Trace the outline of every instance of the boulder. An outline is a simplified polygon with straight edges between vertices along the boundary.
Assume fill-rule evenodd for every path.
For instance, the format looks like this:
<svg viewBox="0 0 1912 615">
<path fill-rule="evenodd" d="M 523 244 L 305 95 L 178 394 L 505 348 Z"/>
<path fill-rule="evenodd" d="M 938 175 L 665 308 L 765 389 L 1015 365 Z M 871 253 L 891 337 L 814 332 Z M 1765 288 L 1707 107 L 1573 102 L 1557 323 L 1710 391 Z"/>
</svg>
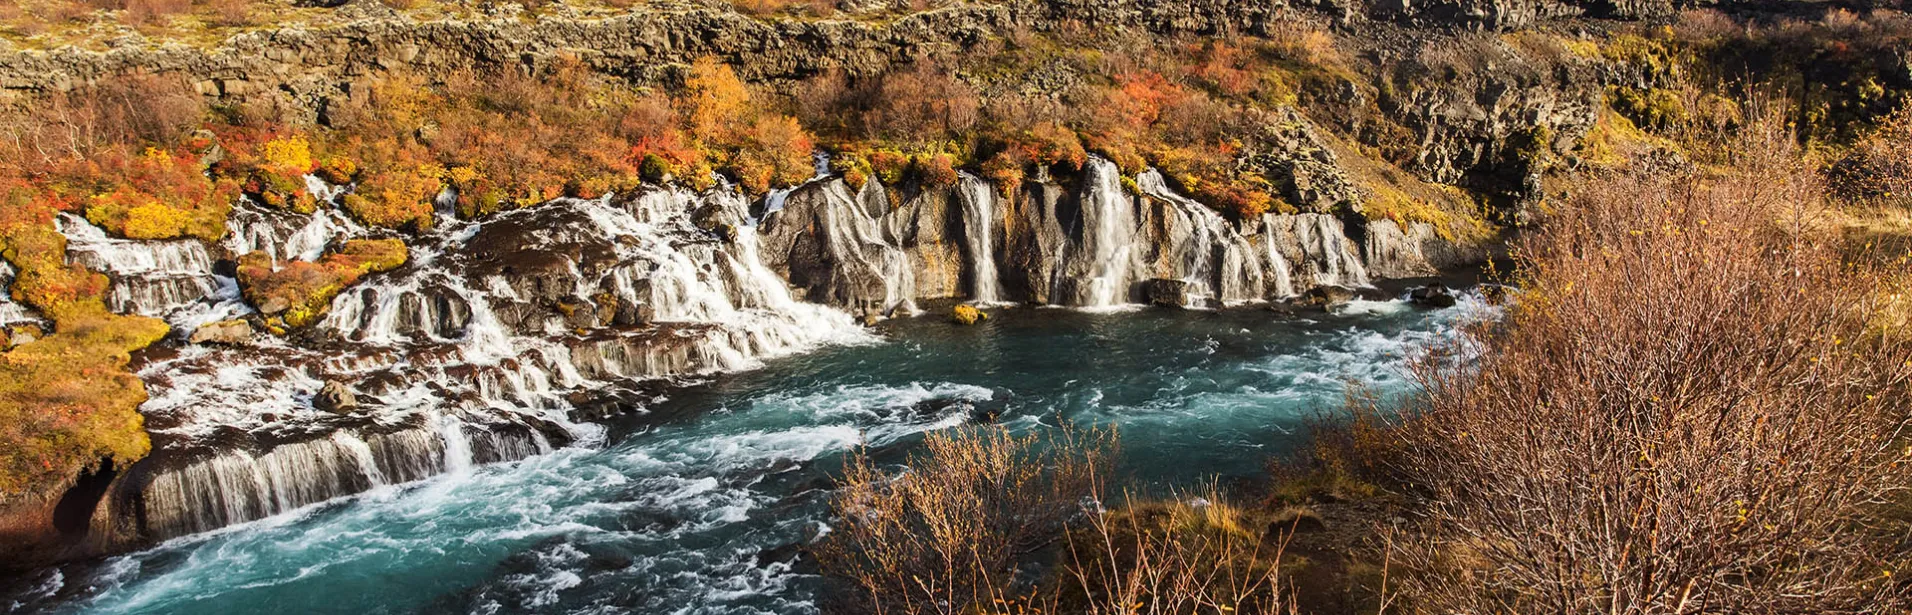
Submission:
<svg viewBox="0 0 1912 615">
<path fill-rule="evenodd" d="M 1297 302 L 1303 305 L 1325 308 L 1336 306 L 1347 303 L 1355 299 L 1359 294 L 1353 289 L 1348 287 L 1336 285 L 1322 285 L 1311 288 L 1300 296 Z"/>
<path fill-rule="evenodd" d="M 313 398 L 312 403 L 315 409 L 327 412 L 343 414 L 352 412 L 359 408 L 359 403 L 354 392 L 346 385 L 337 381 L 328 381 Z"/>
<path fill-rule="evenodd" d="M 1158 278 L 1147 280 L 1143 285 L 1147 297 L 1151 304 L 1161 306 L 1183 308 L 1193 307 L 1195 300 L 1194 285 L 1184 280 Z"/>
<path fill-rule="evenodd" d="M 1412 289 L 1409 294 L 1409 300 L 1416 305 L 1433 308 L 1443 308 L 1454 307 L 1457 303 L 1457 299 L 1451 290 L 1445 284 L 1435 283 Z"/>
<path fill-rule="evenodd" d="M 242 319 L 235 319 L 210 323 L 199 327 L 190 335 L 188 342 L 196 344 L 250 345 L 253 340 L 254 330 L 248 322 Z"/>
<path fill-rule="evenodd" d="M 957 305 L 952 309 L 951 316 L 953 322 L 964 325 L 973 325 L 982 320 L 986 320 L 988 315 L 975 307 L 968 305 Z"/>
</svg>

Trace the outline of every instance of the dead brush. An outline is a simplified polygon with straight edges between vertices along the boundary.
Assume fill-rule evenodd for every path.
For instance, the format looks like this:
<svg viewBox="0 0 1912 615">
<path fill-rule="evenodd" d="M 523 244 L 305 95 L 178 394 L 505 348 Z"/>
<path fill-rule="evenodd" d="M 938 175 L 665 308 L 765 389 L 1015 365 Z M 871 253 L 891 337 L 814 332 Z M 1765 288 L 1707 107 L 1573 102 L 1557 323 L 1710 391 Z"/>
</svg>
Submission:
<svg viewBox="0 0 1912 615">
<path fill-rule="evenodd" d="M 1295 523 L 1312 514 L 1301 510 L 1288 510 L 1285 521 L 1228 504 L 1212 487 L 1201 495 L 1156 502 L 1132 502 L 1123 509 L 1096 514 L 1080 529 L 1069 534 L 1056 611 L 1094 615 L 1175 615 L 1200 613 L 1281 614 L 1297 612 L 1293 597 L 1283 586 L 1284 554 Z"/>
<path fill-rule="evenodd" d="M 1907 605 L 1902 526 L 1876 513 L 1905 487 L 1907 388 L 1912 356 L 1902 336 L 1881 332 L 1881 271 L 1843 261 L 1838 243 L 1812 222 L 1824 204 L 1819 177 L 1800 160 L 1790 133 L 1767 113 L 1752 118 L 1698 169 L 1639 167 L 1583 182 L 1519 248 L 1525 291 L 1497 328 L 1477 332 L 1468 342 L 1482 346 L 1477 363 L 1424 362 L 1415 370 L 1422 396 L 1395 427 L 1390 473 L 1430 502 L 1416 532 L 1401 542 L 1403 562 L 1415 572 L 1399 594 L 1427 612 L 1672 613 L 1839 613 L 1891 611 Z"/>
<path fill-rule="evenodd" d="M 1095 431 L 1016 435 L 999 426 L 930 433 L 922 451 L 910 456 L 907 471 L 895 476 L 878 467 L 863 453 L 851 459 L 833 503 L 836 520 L 832 532 L 812 549 L 825 572 L 855 587 L 855 608 L 872 613 L 969 613 L 1029 599 L 1030 589 L 1016 577 L 1024 558 L 1061 537 L 1066 523 L 1100 498 L 1116 439 L 1112 433 Z"/>
</svg>

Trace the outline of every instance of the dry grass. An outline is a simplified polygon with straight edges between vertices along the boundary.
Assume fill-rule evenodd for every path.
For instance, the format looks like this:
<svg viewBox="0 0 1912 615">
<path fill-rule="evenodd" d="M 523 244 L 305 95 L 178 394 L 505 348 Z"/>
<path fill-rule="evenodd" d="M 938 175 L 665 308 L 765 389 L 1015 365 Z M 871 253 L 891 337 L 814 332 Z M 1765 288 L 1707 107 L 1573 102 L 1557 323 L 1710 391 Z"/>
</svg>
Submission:
<svg viewBox="0 0 1912 615">
<path fill-rule="evenodd" d="M 1819 181 L 1776 122 L 1755 118 L 1734 138 L 1720 140 L 1705 171 L 1640 166 L 1585 182 L 1520 248 L 1527 288 L 1500 327 L 1478 332 L 1462 344 L 1478 362 L 1423 362 L 1416 373 L 1425 398 L 1395 430 L 1393 472 L 1430 501 L 1405 558 L 1418 573 L 1404 590 L 1419 610 L 1438 612 L 1665 613 L 1833 613 L 1889 611 L 1907 604 L 1897 540 L 1904 532 L 1875 513 L 1904 486 L 1906 396 L 1912 349 L 1874 326 L 1888 306 L 1880 272 L 1844 263 L 1840 243 L 1811 223 L 1823 206 Z"/>
</svg>

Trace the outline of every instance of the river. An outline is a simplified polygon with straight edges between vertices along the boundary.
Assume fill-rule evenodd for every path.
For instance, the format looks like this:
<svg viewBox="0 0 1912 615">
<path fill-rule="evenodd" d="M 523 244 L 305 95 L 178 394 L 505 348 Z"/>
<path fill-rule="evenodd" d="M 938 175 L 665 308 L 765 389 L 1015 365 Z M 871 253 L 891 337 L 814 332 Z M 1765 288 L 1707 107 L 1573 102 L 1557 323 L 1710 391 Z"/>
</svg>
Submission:
<svg viewBox="0 0 1912 615">
<path fill-rule="evenodd" d="M 1429 311 L 1398 301 L 1357 301 L 1338 313 L 1285 315 L 1262 310 L 1088 312 L 1048 308 L 1005 308 L 977 327 L 958 327 L 931 316 L 889 321 L 876 341 L 771 361 L 759 369 L 662 387 L 638 400 L 642 408 L 608 420 L 601 441 L 517 462 L 472 468 L 173 541 L 142 552 L 42 571 L 1 604 L 23 611 L 110 613 L 815 613 L 816 580 L 792 563 L 796 545 L 824 531 L 831 478 L 849 451 L 868 445 L 886 462 L 900 461 L 925 431 L 954 427 L 990 412 L 1013 430 L 1047 429 L 1061 423 L 1117 427 L 1122 443 L 1120 476 L 1133 488 L 1154 492 L 1217 481 L 1226 486 L 1252 484 L 1269 459 L 1293 447 L 1311 414 L 1338 404 L 1349 379 L 1395 394 L 1406 389 L 1405 360 L 1489 310 L 1470 292 L 1457 308 Z"/>
</svg>

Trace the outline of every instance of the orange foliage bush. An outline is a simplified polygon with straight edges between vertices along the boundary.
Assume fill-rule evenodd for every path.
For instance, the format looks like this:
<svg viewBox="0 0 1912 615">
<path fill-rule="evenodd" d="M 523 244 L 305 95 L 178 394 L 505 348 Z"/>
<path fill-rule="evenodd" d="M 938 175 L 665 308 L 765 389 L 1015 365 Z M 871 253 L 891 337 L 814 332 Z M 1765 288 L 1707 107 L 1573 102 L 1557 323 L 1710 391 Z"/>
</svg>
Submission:
<svg viewBox="0 0 1912 615">
<path fill-rule="evenodd" d="M 225 234 L 225 219 L 238 192 L 237 184 L 229 180 L 215 182 L 207 178 L 196 156 L 183 152 L 178 154 L 150 147 L 143 155 L 131 156 L 114 150 L 96 158 L 100 180 L 112 179 L 87 201 L 84 214 L 92 222 L 110 232 L 134 239 L 167 239 L 190 236 L 214 242 Z"/>
</svg>

